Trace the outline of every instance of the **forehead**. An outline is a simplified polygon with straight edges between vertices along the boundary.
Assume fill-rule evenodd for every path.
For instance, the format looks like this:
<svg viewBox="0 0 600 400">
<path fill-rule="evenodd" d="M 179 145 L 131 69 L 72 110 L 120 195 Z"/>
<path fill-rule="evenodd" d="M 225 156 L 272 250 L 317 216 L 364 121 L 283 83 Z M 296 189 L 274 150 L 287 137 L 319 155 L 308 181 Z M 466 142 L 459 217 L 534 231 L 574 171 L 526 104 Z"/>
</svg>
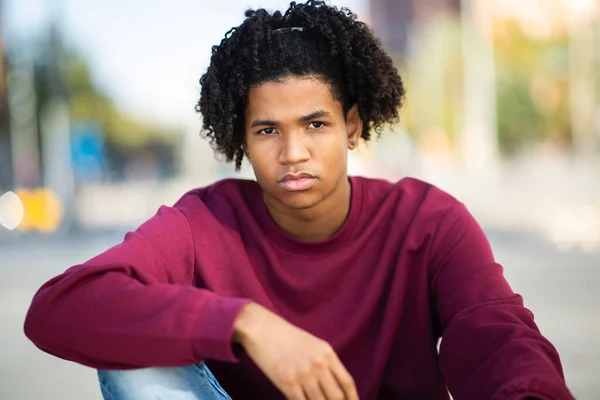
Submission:
<svg viewBox="0 0 600 400">
<path fill-rule="evenodd" d="M 250 88 L 248 94 L 248 102 L 246 114 L 253 117 L 276 117 L 280 119 L 287 117 L 292 118 L 308 114 L 316 110 L 324 110 L 333 113 L 342 111 L 341 102 L 333 97 L 330 86 L 317 78 L 303 78 L 291 77 L 278 81 L 269 81 Z"/>
</svg>

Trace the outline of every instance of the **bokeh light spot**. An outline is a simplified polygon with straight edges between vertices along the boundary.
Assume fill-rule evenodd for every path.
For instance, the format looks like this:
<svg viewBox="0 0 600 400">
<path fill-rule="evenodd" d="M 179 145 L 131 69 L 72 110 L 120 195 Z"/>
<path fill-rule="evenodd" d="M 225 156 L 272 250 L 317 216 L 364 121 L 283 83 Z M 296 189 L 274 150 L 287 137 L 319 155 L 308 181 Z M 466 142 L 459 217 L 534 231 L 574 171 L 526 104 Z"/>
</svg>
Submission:
<svg viewBox="0 0 600 400">
<path fill-rule="evenodd" d="M 16 193 L 9 191 L 0 196 L 0 225 L 10 230 L 17 228 L 22 221 L 24 216 L 24 206 L 22 201 Z"/>
</svg>

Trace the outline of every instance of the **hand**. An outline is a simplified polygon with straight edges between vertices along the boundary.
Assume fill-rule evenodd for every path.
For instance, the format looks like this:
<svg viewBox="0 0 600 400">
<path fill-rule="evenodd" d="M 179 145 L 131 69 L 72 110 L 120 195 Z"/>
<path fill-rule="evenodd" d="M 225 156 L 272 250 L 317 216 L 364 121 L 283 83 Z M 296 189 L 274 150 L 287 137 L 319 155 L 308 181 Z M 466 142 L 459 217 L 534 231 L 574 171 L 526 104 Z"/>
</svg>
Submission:
<svg viewBox="0 0 600 400">
<path fill-rule="evenodd" d="M 234 329 L 234 341 L 241 344 L 246 352 L 271 381 L 288 399 L 299 400 L 359 400 L 353 379 L 343 365 L 330 345 L 326 342 L 295 326 L 258 304 L 250 303 L 243 308 L 235 322 Z"/>
</svg>

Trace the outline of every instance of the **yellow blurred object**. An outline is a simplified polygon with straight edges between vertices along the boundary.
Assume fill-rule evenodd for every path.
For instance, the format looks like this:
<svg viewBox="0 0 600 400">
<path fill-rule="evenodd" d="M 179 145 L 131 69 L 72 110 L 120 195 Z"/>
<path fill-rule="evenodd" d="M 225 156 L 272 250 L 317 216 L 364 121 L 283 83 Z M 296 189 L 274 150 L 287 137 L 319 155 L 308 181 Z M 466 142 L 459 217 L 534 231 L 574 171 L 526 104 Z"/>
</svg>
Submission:
<svg viewBox="0 0 600 400">
<path fill-rule="evenodd" d="M 23 219 L 17 228 L 18 230 L 27 231 L 37 230 L 43 233 L 51 233 L 57 231 L 63 216 L 62 207 L 59 199 L 54 192 L 45 188 L 32 189 L 34 190 L 23 189 L 15 190 L 15 194 L 21 199 L 24 207 L 24 214 Z"/>
</svg>

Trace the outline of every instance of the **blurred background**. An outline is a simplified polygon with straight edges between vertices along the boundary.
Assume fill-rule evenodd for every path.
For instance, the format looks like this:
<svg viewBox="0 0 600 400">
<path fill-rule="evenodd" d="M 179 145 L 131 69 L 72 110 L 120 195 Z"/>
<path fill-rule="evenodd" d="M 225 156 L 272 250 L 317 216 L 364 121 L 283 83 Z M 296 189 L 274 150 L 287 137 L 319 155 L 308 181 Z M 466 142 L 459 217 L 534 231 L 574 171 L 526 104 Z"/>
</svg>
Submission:
<svg viewBox="0 0 600 400">
<path fill-rule="evenodd" d="M 218 43 L 229 28 L 240 23 L 247 6 L 286 9 L 287 0 L 220 0 L 218 6 L 197 0 L 107 0 L 100 2 L 69 0 L 0 0 L 0 399 L 100 399 L 93 370 L 59 360 L 37 350 L 22 334 L 23 319 L 35 290 L 49 278 L 121 241 L 124 233 L 151 216 L 161 204 L 172 204 L 187 190 L 230 176 L 254 177 L 248 167 L 236 175 L 232 164 L 219 163 L 206 141 L 200 138 L 201 119 L 194 109 L 199 93 L 198 81 L 208 65 L 211 45 Z M 380 139 L 364 145 L 351 155 L 351 173 L 392 179 L 411 175 L 431 182 L 462 200 L 482 224 L 513 288 L 523 295 L 541 329 L 560 351 L 568 384 L 578 399 L 600 399 L 600 257 L 600 0 L 333 0 L 334 5 L 349 7 L 371 26 L 392 55 L 406 83 L 408 96 L 401 123 L 386 130 Z"/>
</svg>

